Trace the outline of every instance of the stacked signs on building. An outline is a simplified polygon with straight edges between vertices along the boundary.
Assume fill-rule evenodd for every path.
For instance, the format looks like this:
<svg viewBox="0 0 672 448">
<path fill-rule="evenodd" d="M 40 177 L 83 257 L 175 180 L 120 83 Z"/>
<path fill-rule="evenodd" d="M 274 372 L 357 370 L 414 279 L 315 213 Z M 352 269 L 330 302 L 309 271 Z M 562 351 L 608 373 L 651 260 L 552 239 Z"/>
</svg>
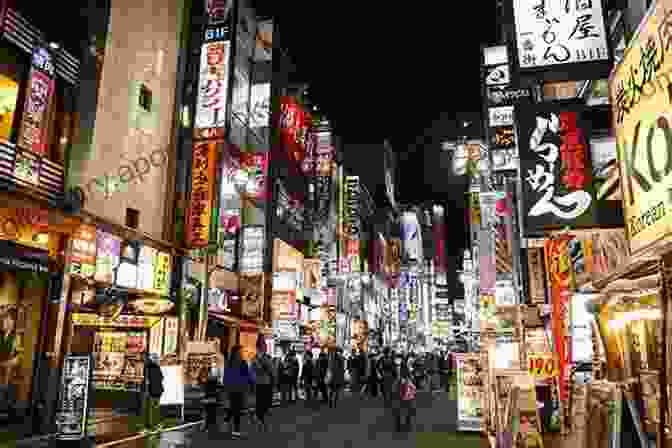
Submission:
<svg viewBox="0 0 672 448">
<path fill-rule="evenodd" d="M 591 132 L 590 123 L 585 118 L 586 106 L 564 103 L 517 108 L 516 112 L 520 141 L 520 150 L 523 199 L 523 228 L 526 237 L 542 234 L 544 229 L 566 227 L 605 227 L 622 225 L 623 218 L 619 202 L 597 198 L 592 171 L 591 153 L 589 145 Z"/>
<path fill-rule="evenodd" d="M 607 34 L 601 1 L 593 0 L 581 0 L 557 2 L 551 2 L 543 0 L 515 0 L 513 5 L 515 18 L 517 57 L 521 71 L 548 71 L 557 80 L 581 79 L 572 73 L 578 64 L 589 67 L 586 63 L 598 63 L 591 66 L 592 72 L 589 76 L 598 78 L 605 73 L 598 73 L 601 68 L 608 68 L 610 56 L 607 41 Z"/>
<path fill-rule="evenodd" d="M 518 148 L 514 124 L 514 105 L 520 102 L 529 101 L 533 98 L 530 89 L 514 87 L 511 81 L 509 60 L 506 46 L 485 47 L 483 51 L 484 75 L 484 96 L 487 100 L 487 107 L 489 147 L 491 154 L 492 167 L 493 171 L 510 171 L 517 170 L 518 164 Z"/>
<path fill-rule="evenodd" d="M 344 272 L 359 272 L 360 268 L 359 251 L 361 225 L 359 204 L 360 206 L 360 181 L 358 176 L 346 176 L 343 188 L 344 201 L 343 220 L 343 229 L 345 249 L 345 261 L 342 267 Z"/>
<path fill-rule="evenodd" d="M 639 33 L 634 37 L 622 62 L 612 76 L 610 87 L 611 102 L 614 108 L 615 124 L 620 169 L 623 176 L 623 207 L 625 212 L 627 233 L 632 253 L 639 252 L 647 246 L 672 232 L 672 214 L 670 210 L 672 200 L 669 190 L 672 168 L 672 140 L 670 136 L 670 106 L 668 82 L 661 82 L 672 69 L 672 56 L 669 33 L 672 17 L 668 14 L 672 5 L 670 1 L 659 1 L 641 25 Z"/>
</svg>

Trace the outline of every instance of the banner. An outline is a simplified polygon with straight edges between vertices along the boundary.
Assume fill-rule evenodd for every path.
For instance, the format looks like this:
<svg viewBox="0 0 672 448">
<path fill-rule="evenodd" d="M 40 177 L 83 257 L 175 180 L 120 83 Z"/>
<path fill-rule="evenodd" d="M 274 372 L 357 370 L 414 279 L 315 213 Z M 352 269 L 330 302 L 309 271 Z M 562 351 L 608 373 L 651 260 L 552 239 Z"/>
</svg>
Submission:
<svg viewBox="0 0 672 448">
<path fill-rule="evenodd" d="M 288 96 L 280 98 L 281 108 L 281 114 L 279 123 L 281 142 L 290 160 L 291 160 L 301 165 L 306 155 L 308 138 L 312 124 L 312 118 L 297 101 L 298 100 Z"/>
<path fill-rule="evenodd" d="M 217 144 L 213 142 L 195 142 L 193 146 L 192 161 L 192 175 L 190 201 L 187 219 L 187 228 L 186 232 L 187 246 L 191 248 L 204 247 L 209 245 L 214 195 L 216 194 L 215 179 L 217 164 Z"/>
<path fill-rule="evenodd" d="M 423 259 L 423 251 L 421 230 L 416 213 L 410 212 L 404 212 L 401 216 L 401 231 L 402 237 L 403 259 L 413 262 L 421 262 Z"/>
<path fill-rule="evenodd" d="M 580 104 L 551 103 L 532 107 L 517 107 L 516 114 L 519 140 L 521 174 L 522 178 L 523 224 L 525 236 L 543 235 L 544 230 L 568 226 L 577 227 L 613 227 L 622 225 L 623 217 L 621 205 L 616 201 L 597 198 L 593 173 L 590 146 L 591 124 L 586 113 L 588 109 Z"/>
<path fill-rule="evenodd" d="M 29 81 L 22 118 L 19 130 L 18 146 L 29 150 L 40 155 L 46 155 L 48 148 L 48 121 L 55 87 L 54 72 L 55 68 L 52 60 L 52 56 L 48 49 L 37 46 L 33 52 Z"/>
<path fill-rule="evenodd" d="M 635 253 L 672 232 L 672 198 L 669 193 L 669 187 L 672 177 L 672 149 L 670 103 L 667 78 L 672 68 L 672 54 L 667 33 L 672 22 L 669 12 L 672 7 L 672 0 L 658 0 L 640 25 L 639 32 L 633 36 L 621 64 L 617 66 L 610 80 L 610 95 L 613 106 L 620 170 L 623 176 L 623 204 L 631 253 Z"/>
<path fill-rule="evenodd" d="M 202 44 L 198 88 L 198 94 L 194 122 L 194 138 L 223 138 L 226 125 L 226 116 L 228 96 L 229 80 L 230 49 L 231 44 L 228 38 L 228 31 L 222 27 L 206 30 L 206 43 Z"/>
<path fill-rule="evenodd" d="M 546 240 L 544 246 L 546 266 L 550 283 L 551 307 L 551 324 L 553 337 L 554 351 L 559 356 L 559 378 L 560 400 L 566 403 L 569 398 L 569 379 L 571 367 L 571 335 L 569 325 L 573 278 L 572 266 L 569 251 L 570 236 L 563 236 Z"/>
</svg>

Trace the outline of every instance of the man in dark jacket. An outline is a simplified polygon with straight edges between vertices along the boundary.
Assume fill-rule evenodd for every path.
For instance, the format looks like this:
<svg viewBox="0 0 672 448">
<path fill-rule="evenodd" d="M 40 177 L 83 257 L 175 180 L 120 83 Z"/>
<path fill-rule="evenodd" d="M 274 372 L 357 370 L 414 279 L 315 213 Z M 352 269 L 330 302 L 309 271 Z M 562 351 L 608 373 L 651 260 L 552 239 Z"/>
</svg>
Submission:
<svg viewBox="0 0 672 448">
<path fill-rule="evenodd" d="M 322 402 L 327 403 L 328 401 L 328 392 L 326 382 L 326 376 L 328 369 L 329 365 L 329 361 L 326 353 L 324 351 L 319 354 L 319 356 L 317 365 L 318 369 L 318 387 L 322 395 Z"/>
<path fill-rule="evenodd" d="M 383 357 L 378 362 L 377 369 L 382 380 L 382 388 L 384 403 L 386 407 L 390 406 L 392 388 L 396 373 L 396 369 L 390 347 L 386 347 L 383 351 Z"/>
<path fill-rule="evenodd" d="M 329 405 L 334 408 L 336 407 L 341 391 L 345 384 L 345 361 L 342 354 L 342 350 L 339 346 L 332 357 L 329 367 L 331 371 L 331 381 L 329 385 L 330 390 L 329 401 Z"/>
<path fill-rule="evenodd" d="M 229 398 L 229 413 L 227 417 L 228 422 L 233 421 L 233 428 L 232 435 L 235 437 L 240 437 L 241 414 L 245 404 L 245 397 L 247 392 L 255 382 L 248 364 L 242 359 L 240 354 L 241 346 L 235 345 L 232 350 L 224 372 L 224 388 L 227 390 Z"/>
<path fill-rule="evenodd" d="M 304 361 L 301 373 L 301 380 L 303 389 L 305 394 L 305 398 L 306 402 L 312 402 L 313 398 L 313 392 L 315 392 L 315 386 L 317 374 L 317 369 L 313 361 L 313 357 L 311 351 L 306 351 L 304 357 Z"/>
<path fill-rule="evenodd" d="M 145 361 L 145 376 L 147 383 L 147 394 L 148 396 L 145 411 L 145 422 L 148 430 L 154 430 L 159 423 L 158 420 L 160 417 L 160 398 L 164 391 L 163 382 L 163 374 L 159 365 L 159 362 L 156 356 L 152 354 L 147 354 Z"/>
</svg>

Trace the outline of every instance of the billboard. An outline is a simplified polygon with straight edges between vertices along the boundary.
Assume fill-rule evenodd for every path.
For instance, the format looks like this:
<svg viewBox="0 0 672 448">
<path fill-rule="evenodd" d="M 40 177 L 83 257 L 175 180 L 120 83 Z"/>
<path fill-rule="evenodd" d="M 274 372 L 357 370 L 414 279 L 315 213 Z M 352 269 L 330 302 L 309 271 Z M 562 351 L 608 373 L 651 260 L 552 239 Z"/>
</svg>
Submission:
<svg viewBox="0 0 672 448">
<path fill-rule="evenodd" d="M 631 252 L 637 252 L 664 236 L 672 233 L 672 215 L 669 211 L 672 204 L 672 198 L 669 193 L 672 170 L 672 141 L 669 87 L 668 74 L 672 68 L 668 31 L 672 20 L 668 12 L 672 7 L 672 1 L 664 0 L 656 3 L 640 26 L 638 33 L 633 37 L 622 62 L 614 71 L 610 80 L 610 95 L 613 108 L 620 170 L 623 177 L 623 206 Z"/>
</svg>

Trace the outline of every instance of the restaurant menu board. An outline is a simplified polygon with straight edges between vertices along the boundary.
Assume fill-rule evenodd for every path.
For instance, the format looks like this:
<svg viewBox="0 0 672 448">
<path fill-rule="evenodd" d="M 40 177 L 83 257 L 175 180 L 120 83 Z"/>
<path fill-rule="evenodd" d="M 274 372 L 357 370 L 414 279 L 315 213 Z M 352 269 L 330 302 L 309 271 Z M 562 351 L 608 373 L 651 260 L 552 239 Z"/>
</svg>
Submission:
<svg viewBox="0 0 672 448">
<path fill-rule="evenodd" d="M 458 431 L 481 431 L 483 424 L 483 416 L 482 403 L 484 398 L 483 383 L 481 375 L 478 371 L 480 360 L 478 356 L 460 354 L 456 354 L 457 385 L 458 405 Z"/>
<path fill-rule="evenodd" d="M 246 226 L 242 228 L 240 259 L 240 273 L 246 275 L 258 275 L 263 273 L 263 260 L 265 241 L 265 234 L 263 226 Z"/>
<path fill-rule="evenodd" d="M 80 225 L 74 233 L 70 241 L 70 253 L 67 261 L 70 273 L 85 277 L 93 277 L 96 269 L 96 243 L 97 235 L 95 226 L 87 225 Z"/>
<path fill-rule="evenodd" d="M 66 355 L 64 362 L 60 393 L 59 410 L 56 417 L 57 439 L 64 440 L 82 440 L 86 435 L 86 423 L 88 407 L 89 389 L 92 359 L 87 356 L 76 356 Z"/>
<path fill-rule="evenodd" d="M 177 352 L 178 340 L 178 321 L 177 317 L 166 317 L 164 325 L 165 326 L 164 333 L 164 341 L 163 354 L 166 355 L 172 354 Z"/>
<path fill-rule="evenodd" d="M 121 248 L 121 239 L 111 234 L 98 230 L 96 231 L 96 244 L 97 248 L 94 280 L 109 283 L 113 283 L 114 279 L 114 270 L 117 265 L 118 267 Z"/>
</svg>

